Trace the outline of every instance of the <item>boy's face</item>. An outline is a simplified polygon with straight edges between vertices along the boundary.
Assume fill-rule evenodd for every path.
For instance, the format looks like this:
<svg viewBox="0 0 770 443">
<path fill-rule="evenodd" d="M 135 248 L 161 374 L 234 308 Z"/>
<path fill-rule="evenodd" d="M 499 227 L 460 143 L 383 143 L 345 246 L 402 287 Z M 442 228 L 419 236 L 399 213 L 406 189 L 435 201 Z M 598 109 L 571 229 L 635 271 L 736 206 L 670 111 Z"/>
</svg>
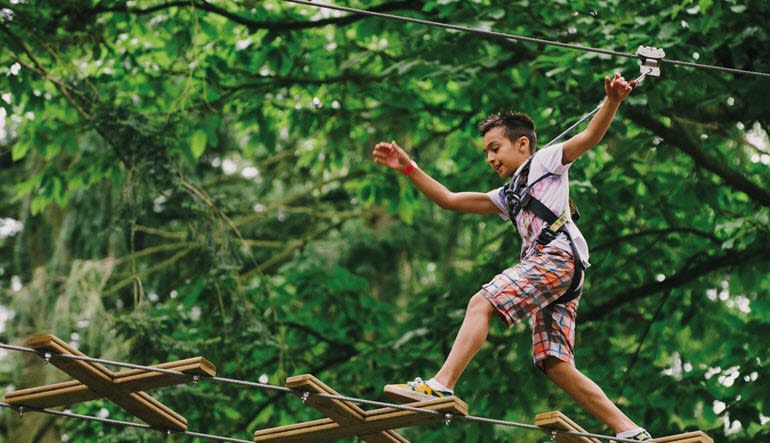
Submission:
<svg viewBox="0 0 770 443">
<path fill-rule="evenodd" d="M 505 127 L 499 126 L 488 130 L 483 138 L 483 148 L 486 155 L 487 161 L 499 176 L 505 178 L 511 177 L 516 171 L 520 165 L 528 159 L 530 155 L 528 137 L 522 136 L 512 142 L 505 134 Z"/>
</svg>

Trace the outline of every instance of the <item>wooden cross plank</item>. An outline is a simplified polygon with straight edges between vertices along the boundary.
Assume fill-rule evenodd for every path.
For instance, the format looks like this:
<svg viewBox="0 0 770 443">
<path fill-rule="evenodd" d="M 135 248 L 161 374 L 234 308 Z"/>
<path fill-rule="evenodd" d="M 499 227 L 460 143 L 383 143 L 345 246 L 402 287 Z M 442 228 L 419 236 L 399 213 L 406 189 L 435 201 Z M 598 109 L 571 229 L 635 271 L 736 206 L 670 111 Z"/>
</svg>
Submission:
<svg viewBox="0 0 770 443">
<path fill-rule="evenodd" d="M 551 429 L 585 433 L 585 430 L 559 411 L 553 411 L 536 415 L 535 424 L 546 429 Z M 569 434 L 557 433 L 554 437 L 557 442 L 562 443 L 601 443 L 598 439 L 588 437 L 571 435 Z"/>
<path fill-rule="evenodd" d="M 416 425 L 431 424 L 444 421 L 444 414 L 463 415 L 463 409 L 456 398 L 451 397 L 446 399 L 440 399 L 408 404 L 410 406 L 437 411 L 439 414 L 427 414 L 414 411 L 391 408 L 383 408 L 367 412 L 366 421 L 356 425 L 342 427 L 331 419 L 324 419 L 257 431 L 254 435 L 254 442 L 314 442 L 338 439 L 358 435 L 367 435 L 385 430 Z"/>
<path fill-rule="evenodd" d="M 559 411 L 553 411 L 540 414 L 536 416 L 535 424 L 543 428 L 579 432 L 587 432 Z M 700 431 L 656 438 L 652 440 L 655 443 L 713 443 L 713 440 L 706 434 Z M 588 437 L 557 433 L 555 439 L 560 443 L 599 443 L 599 440 Z"/>
<path fill-rule="evenodd" d="M 306 404 L 314 407 L 341 426 L 353 426 L 366 421 L 366 412 L 355 404 L 345 401 L 315 396 L 311 396 L 306 399 Z M 288 378 L 285 383 L 287 387 L 298 390 L 316 393 L 324 393 L 334 395 L 339 395 L 336 391 L 312 375 L 307 374 Z M 408 441 L 394 431 L 388 430 L 359 436 L 367 443 L 408 443 Z"/>
<path fill-rule="evenodd" d="M 187 424 L 186 419 L 147 394 L 142 390 L 188 382 L 185 376 L 138 369 L 116 373 L 95 362 L 72 359 L 51 359 L 52 364 L 77 380 L 6 393 L 6 401 L 10 404 L 42 408 L 65 405 L 100 398 L 107 398 L 130 413 L 153 427 L 174 430 L 186 430 Z M 200 356 L 189 359 L 156 365 L 156 367 L 197 375 L 208 376 L 215 376 L 215 367 Z M 27 345 L 37 350 L 53 354 L 85 355 L 54 335 L 48 334 L 30 339 Z"/>
<path fill-rule="evenodd" d="M 456 397 L 423 401 L 408 404 L 412 407 L 436 411 L 437 415 L 389 407 L 365 411 L 349 401 L 323 398 L 310 396 L 306 401 L 316 407 L 330 418 L 323 419 L 255 431 L 254 442 L 315 442 L 339 439 L 354 436 L 372 438 L 374 442 L 399 442 L 408 443 L 405 439 L 392 431 L 392 429 L 410 426 L 443 422 L 445 414 L 458 415 L 467 415 L 467 405 Z M 314 377 L 306 375 L 287 379 L 287 386 L 314 392 L 337 393 Z"/>
</svg>

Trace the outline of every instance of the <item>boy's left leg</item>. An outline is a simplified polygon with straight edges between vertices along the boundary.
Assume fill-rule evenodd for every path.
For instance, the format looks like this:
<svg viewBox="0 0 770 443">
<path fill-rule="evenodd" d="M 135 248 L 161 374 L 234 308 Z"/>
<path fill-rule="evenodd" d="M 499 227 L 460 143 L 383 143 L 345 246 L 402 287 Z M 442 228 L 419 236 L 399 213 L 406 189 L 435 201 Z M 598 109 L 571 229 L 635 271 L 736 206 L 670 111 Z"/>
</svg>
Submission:
<svg viewBox="0 0 770 443">
<path fill-rule="evenodd" d="M 439 371 L 432 379 L 425 381 L 419 378 L 405 384 L 385 385 L 386 394 L 400 401 L 419 401 L 434 397 L 442 398 L 448 396 L 454 395 L 454 388 L 460 376 L 486 340 L 492 315 L 495 310 L 491 303 L 482 295 L 478 293 L 470 299 L 465 316 L 449 355 Z"/>
<path fill-rule="evenodd" d="M 595 417 L 612 428 L 614 432 L 619 433 L 640 427 L 632 421 L 613 403 L 609 399 L 601 388 L 593 381 L 578 370 L 573 364 L 560 360 L 555 357 L 548 357 L 543 363 L 543 367 L 548 377 L 580 405 Z"/>
<path fill-rule="evenodd" d="M 488 334 L 491 319 L 495 310 L 492 304 L 481 294 L 477 293 L 471 299 L 468 305 L 464 319 L 448 356 L 438 373 L 433 378 L 452 391 L 462 373 L 485 342 Z"/>
</svg>

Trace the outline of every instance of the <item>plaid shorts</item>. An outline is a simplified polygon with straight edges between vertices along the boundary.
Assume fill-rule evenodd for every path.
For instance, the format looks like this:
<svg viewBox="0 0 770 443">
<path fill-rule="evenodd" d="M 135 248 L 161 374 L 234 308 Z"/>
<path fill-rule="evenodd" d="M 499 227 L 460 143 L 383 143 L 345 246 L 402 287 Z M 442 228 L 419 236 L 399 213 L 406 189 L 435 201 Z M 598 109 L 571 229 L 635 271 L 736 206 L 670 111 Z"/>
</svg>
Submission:
<svg viewBox="0 0 770 443">
<path fill-rule="evenodd" d="M 482 288 L 480 292 L 496 309 L 505 323 L 510 326 L 529 316 L 531 320 L 533 345 L 533 359 L 536 366 L 543 370 L 543 362 L 549 355 L 574 364 L 575 324 L 579 297 L 567 303 L 553 304 L 569 287 L 572 281 L 574 269 L 574 261 L 571 254 L 557 247 L 537 245 L 535 252 L 513 267 L 505 270 Z"/>
</svg>

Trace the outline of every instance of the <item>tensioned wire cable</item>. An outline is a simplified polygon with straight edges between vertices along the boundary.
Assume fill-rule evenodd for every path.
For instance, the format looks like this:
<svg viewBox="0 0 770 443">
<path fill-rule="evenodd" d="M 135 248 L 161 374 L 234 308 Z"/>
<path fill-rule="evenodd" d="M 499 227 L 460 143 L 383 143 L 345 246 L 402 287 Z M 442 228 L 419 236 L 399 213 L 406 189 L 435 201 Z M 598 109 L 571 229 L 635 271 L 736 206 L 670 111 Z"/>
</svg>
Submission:
<svg viewBox="0 0 770 443">
<path fill-rule="evenodd" d="M 636 440 L 599 434 L 551 429 L 525 423 L 468 415 L 452 415 L 429 409 L 414 407 L 407 404 L 396 404 L 340 395 L 310 392 L 264 383 L 241 380 L 216 376 L 202 376 L 187 374 L 182 372 L 150 366 L 140 365 L 79 355 L 47 353 L 28 347 L 0 343 L 0 349 L 4 349 L 35 354 L 41 357 L 47 362 L 54 359 L 78 360 L 109 365 L 131 369 L 138 369 L 188 378 L 193 383 L 206 380 L 249 387 L 264 390 L 295 394 L 301 397 L 303 403 L 310 397 L 319 397 L 350 402 L 365 405 L 411 411 L 419 413 L 443 416 L 446 425 L 450 424 L 452 420 L 477 422 L 531 430 L 535 430 L 549 434 L 553 437 L 558 434 L 588 437 L 609 441 L 632 443 L 637 442 Z M 27 411 L 37 412 L 87 420 L 98 421 L 108 424 L 127 426 L 148 430 L 159 431 L 145 424 L 108 419 L 65 412 L 49 409 L 28 407 L 0 402 L 0 407 L 13 409 L 22 414 Z M 220 441 L 247 442 L 238 439 L 189 431 L 167 431 L 173 434 L 181 434 L 200 437 Z"/>
<path fill-rule="evenodd" d="M 151 431 L 159 431 L 146 424 L 79 414 L 67 411 L 60 411 L 47 408 L 42 408 L 22 407 L 9 404 L 4 402 L 0 402 L 0 408 L 6 408 L 15 410 L 21 415 L 27 412 L 33 412 L 69 418 L 81 419 L 82 420 L 98 422 L 105 424 L 134 428 Z M 253 443 L 252 441 L 229 437 L 190 431 L 168 431 L 167 435 L 184 435 L 218 441 L 237 443 Z"/>
<path fill-rule="evenodd" d="M 628 58 L 640 58 L 635 54 L 562 42 L 493 31 L 485 30 L 469 27 L 385 13 L 329 4 L 318 3 L 305 0 L 281 0 L 285 2 L 364 15 L 399 21 L 419 24 L 452 30 L 473 33 L 485 36 L 533 43 L 543 45 L 555 46 L 570 49 Z M 770 73 L 745 70 L 740 69 L 661 58 L 658 62 L 695 68 L 766 77 L 770 77 Z"/>
</svg>

